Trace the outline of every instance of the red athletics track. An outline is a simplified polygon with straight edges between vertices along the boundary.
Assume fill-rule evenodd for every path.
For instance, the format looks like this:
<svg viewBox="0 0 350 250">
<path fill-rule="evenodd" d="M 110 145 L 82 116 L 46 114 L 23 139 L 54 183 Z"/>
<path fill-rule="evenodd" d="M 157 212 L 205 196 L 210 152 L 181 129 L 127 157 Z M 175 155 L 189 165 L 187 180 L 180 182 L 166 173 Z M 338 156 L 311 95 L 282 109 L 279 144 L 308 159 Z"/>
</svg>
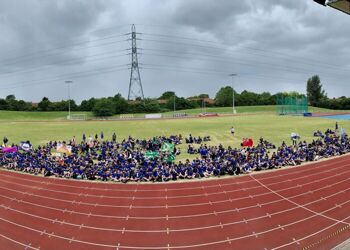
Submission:
<svg viewBox="0 0 350 250">
<path fill-rule="evenodd" d="M 75 181 L 40 177 L 0 170 L 0 249 L 165 249 L 323 249 L 329 249 L 350 238 L 350 155 L 331 160 L 299 167 L 239 177 L 180 183 L 156 184 L 116 184 Z"/>
</svg>

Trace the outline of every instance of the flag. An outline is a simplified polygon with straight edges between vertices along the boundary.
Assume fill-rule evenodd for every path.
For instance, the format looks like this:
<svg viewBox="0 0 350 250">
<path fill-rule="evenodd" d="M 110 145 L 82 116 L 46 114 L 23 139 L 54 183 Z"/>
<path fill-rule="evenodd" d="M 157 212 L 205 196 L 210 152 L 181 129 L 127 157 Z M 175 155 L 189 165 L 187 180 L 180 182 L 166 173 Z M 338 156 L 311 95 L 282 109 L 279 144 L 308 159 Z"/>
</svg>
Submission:
<svg viewBox="0 0 350 250">
<path fill-rule="evenodd" d="M 20 148 L 24 151 L 30 151 L 32 149 L 32 145 L 30 143 L 26 142 L 21 142 L 20 144 Z"/>
<path fill-rule="evenodd" d="M 345 131 L 342 127 L 341 129 L 341 132 L 340 133 L 342 138 L 344 138 L 346 135 Z"/>
<path fill-rule="evenodd" d="M 167 162 L 170 163 L 174 162 L 176 158 L 174 154 L 169 154 L 166 159 Z"/>
<path fill-rule="evenodd" d="M 161 150 L 163 152 L 173 152 L 174 150 L 174 144 L 170 143 L 163 143 Z"/>
<path fill-rule="evenodd" d="M 159 156 L 159 152 L 152 151 L 148 151 L 144 153 L 146 154 L 144 155 L 146 159 L 151 159 L 151 160 Z"/>
</svg>

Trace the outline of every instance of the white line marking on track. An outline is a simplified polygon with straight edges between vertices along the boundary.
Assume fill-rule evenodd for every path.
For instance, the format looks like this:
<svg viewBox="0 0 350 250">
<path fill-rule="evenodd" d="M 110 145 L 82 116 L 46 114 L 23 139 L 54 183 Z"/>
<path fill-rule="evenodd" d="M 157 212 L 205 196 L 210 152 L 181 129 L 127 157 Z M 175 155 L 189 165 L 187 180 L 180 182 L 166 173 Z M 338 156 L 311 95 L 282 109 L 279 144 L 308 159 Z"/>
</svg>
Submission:
<svg viewBox="0 0 350 250">
<path fill-rule="evenodd" d="M 306 175 L 293 179 L 294 181 L 297 180 L 306 178 L 323 173 L 326 173 L 335 171 L 340 168 L 344 168 L 345 165 L 335 168 L 325 170 L 327 171 L 315 173 L 308 175 Z M 260 188 L 260 185 L 248 188 L 236 189 L 231 191 L 227 191 L 230 193 L 239 192 L 243 190 L 245 191 Z M 11 184 L 16 185 L 22 186 L 30 188 L 35 188 L 31 185 L 19 184 L 20 183 L 16 182 L 15 183 L 3 180 L 0 179 L 0 182 L 3 182 Z M 167 197 L 170 198 L 185 198 L 202 196 L 202 194 L 197 194 L 193 195 L 187 195 L 177 196 Z M 47 191 L 58 193 L 62 193 L 71 195 L 75 195 L 75 193 L 62 191 L 47 189 Z M 157 197 L 138 197 L 134 198 L 139 200 L 144 199 L 163 199 L 163 197 L 159 197 L 155 196 Z M 132 198 L 130 197 L 107 196 L 106 196 L 103 197 L 108 198 L 130 199 Z M 284 181 L 280 181 L 268 184 L 267 186 L 271 186 L 286 182 L 285 179 Z M 220 192 L 209 193 L 209 195 L 214 195 L 221 194 L 223 193 L 222 191 Z M 88 195 L 87 193 L 87 196 L 92 197 L 101 197 L 98 195 Z M 12 176 L 9 178 L 13 178 L 17 179 L 19 178 L 13 177 Z M 319 182 L 321 180 L 316 180 L 315 183 Z M 26 194 L 30 194 L 28 193 L 26 192 Z"/>
<path fill-rule="evenodd" d="M 41 248 L 39 247 L 40 248 L 36 248 L 30 245 L 28 245 L 13 239 L 1 234 L 0 233 L 0 237 L 5 239 L 6 240 L 7 240 L 14 243 L 22 246 L 28 249 L 30 249 L 37 250 Z"/>
<path fill-rule="evenodd" d="M 204 246 L 207 246 L 220 244 L 228 242 L 227 240 L 222 240 L 220 241 L 210 242 L 197 244 L 193 245 L 178 246 L 170 247 L 170 249 L 189 248 Z M 115 246 L 110 245 L 84 241 L 78 240 L 73 240 L 74 242 L 91 245 L 96 246 L 112 248 L 115 248 Z M 16 226 L 24 228 L 28 230 L 36 232 L 40 232 L 39 230 L 26 226 L 7 220 L 3 218 L 0 218 L 0 220 L 4 221 Z M 292 222 L 283 226 L 287 227 L 300 223 L 310 219 L 313 218 L 317 217 L 317 215 L 312 215 L 312 216 L 296 221 Z M 164 249 L 164 247 L 145 247 L 125 246 L 121 246 L 122 248 L 131 249 Z M 230 241 L 239 240 L 241 239 L 253 237 L 255 235 L 249 234 L 251 235 L 246 235 L 234 238 L 230 238 Z M 264 234 L 272 232 L 278 229 L 279 228 L 271 228 L 271 229 L 257 233 L 255 234 L 258 235 L 258 236 Z M 71 240 L 71 239 L 59 235 L 55 235 L 52 232 L 51 236 L 54 237 L 65 240 Z M 331 208 L 322 212 L 325 213 L 330 211 L 334 209 L 335 208 Z M 349 203 L 350 201 L 348 201 L 343 204 Z M 345 218 L 342 222 L 346 220 Z"/>
<path fill-rule="evenodd" d="M 334 221 L 345 224 L 346 225 L 350 225 L 350 223 L 344 222 L 325 215 L 321 213 L 315 211 L 297 203 L 282 195 L 278 193 L 270 188 L 266 186 L 255 178 L 256 177 L 252 176 L 250 177 L 253 178 L 255 180 L 262 186 L 271 192 L 275 194 L 285 200 L 297 206 L 314 214 L 328 219 Z M 330 185 L 327 185 L 327 187 L 328 189 Z"/>
<path fill-rule="evenodd" d="M 318 231 L 303 237 L 298 239 L 299 242 L 314 236 L 327 230 L 330 228 L 334 227 L 336 225 L 340 223 L 337 222 L 333 224 L 332 224 L 329 226 L 322 229 Z M 287 246 L 291 245 L 295 243 L 293 240 L 292 242 L 290 242 L 286 244 L 273 248 L 272 250 L 276 250 L 278 249 L 285 248 Z M 350 216 L 346 218 L 342 221 L 345 221 L 349 219 L 350 217 Z"/>
<path fill-rule="evenodd" d="M 243 220 L 239 221 L 232 222 L 228 222 L 222 225 L 226 226 L 244 223 L 248 224 L 247 223 L 249 222 L 269 217 L 266 215 L 263 216 L 251 218 L 247 220 L 244 218 Z M 176 229 L 170 231 L 179 232 L 192 231 L 209 229 L 212 228 L 218 227 L 221 225 L 213 225 L 209 226 L 192 228 L 188 228 Z M 28 213 L 24 212 L 14 209 L 9 209 L 12 211 L 37 218 L 54 222 L 53 220 L 41 216 Z M 154 231 L 148 230 L 150 231 L 142 230 L 127 230 L 128 232 L 149 233 L 158 233 L 165 232 L 165 230 L 152 230 Z M 93 230 L 112 231 L 117 231 L 115 232 L 122 231 L 118 229 L 106 228 L 101 228 L 89 226 L 84 226 L 84 228 L 95 229 Z M 272 215 L 275 215 L 285 213 L 296 209 L 300 207 L 296 206 L 290 208 L 273 213 Z M 72 226 L 79 227 L 80 225 L 62 221 L 65 223 L 64 224 Z M 308 205 L 316 203 L 322 200 L 320 199 L 308 203 L 303 205 Z M 328 197 L 332 197 L 341 194 L 341 192 L 337 192 L 339 193 L 333 193 Z M 350 202 L 350 201 L 348 201 L 344 203 L 346 203 Z M 335 209 L 338 206 L 334 206 Z M 280 229 L 284 230 L 284 227 Z M 350 190 L 350 188 L 347 189 Z M 128 220 L 128 215 L 127 218 Z M 61 223 L 63 222 L 58 222 Z"/>
</svg>

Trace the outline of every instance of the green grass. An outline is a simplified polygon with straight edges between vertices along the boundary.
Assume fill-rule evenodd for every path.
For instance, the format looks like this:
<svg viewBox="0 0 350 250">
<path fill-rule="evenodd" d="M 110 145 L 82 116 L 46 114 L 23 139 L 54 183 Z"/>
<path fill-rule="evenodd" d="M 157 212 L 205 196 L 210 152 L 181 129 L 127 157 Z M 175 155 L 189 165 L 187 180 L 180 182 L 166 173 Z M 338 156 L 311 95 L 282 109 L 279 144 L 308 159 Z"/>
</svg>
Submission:
<svg viewBox="0 0 350 250">
<path fill-rule="evenodd" d="M 54 120 L 66 120 L 68 113 L 69 112 L 36 112 L 16 111 L 0 111 L 0 121 L 33 121 Z M 92 117 L 92 114 L 89 112 L 72 112 L 72 114 L 86 114 L 88 117 Z"/>
<path fill-rule="evenodd" d="M 0 121 L 61 121 L 65 120 L 69 112 L 33 112 L 11 111 L 0 111 Z M 269 113 L 276 113 L 276 106 L 240 106 L 236 108 L 238 114 L 253 113 L 262 113 L 260 112 Z M 216 108 L 196 109 L 182 110 L 177 112 L 181 113 L 185 113 L 189 115 L 194 116 L 199 114 L 203 112 L 209 112 L 223 114 L 232 114 L 232 107 L 225 107 L 221 108 L 215 107 Z M 319 108 L 310 107 L 310 112 L 334 112 L 334 110 L 323 109 Z M 92 112 L 72 112 L 72 114 L 86 114 L 88 119 L 93 118 Z M 167 112 L 163 113 L 163 117 L 172 117 L 173 112 Z M 135 114 L 134 117 L 142 118 L 145 114 Z M 119 115 L 111 117 L 114 118 L 119 118 Z"/>
<path fill-rule="evenodd" d="M 230 145 L 236 147 L 238 147 L 243 137 L 252 137 L 256 142 L 261 135 L 266 139 L 276 144 L 280 144 L 283 141 L 290 143 L 290 132 L 298 132 L 303 140 L 311 141 L 313 138 L 312 133 L 318 129 L 323 131 L 329 128 L 334 128 L 335 121 L 330 119 L 320 118 L 306 118 L 298 116 L 278 116 L 272 113 L 245 115 L 232 117 L 232 116 L 209 118 L 195 118 L 170 120 L 146 120 L 124 121 L 79 121 L 74 122 L 54 120 L 52 121 L 1 121 L 0 126 L 1 136 L 7 136 L 11 143 L 18 143 L 23 140 L 29 140 L 35 145 L 43 144 L 51 140 L 69 140 L 75 135 L 79 141 L 83 133 L 94 136 L 97 133 L 104 132 L 106 138 L 110 138 L 115 131 L 118 139 L 125 138 L 130 135 L 139 138 L 148 138 L 160 135 L 168 135 L 181 134 L 186 137 L 190 133 L 194 136 L 201 136 L 210 135 L 212 139 L 209 145 L 217 145 L 221 143 L 226 146 Z M 338 121 L 340 126 L 348 132 L 350 131 L 350 121 Z M 232 125 L 236 128 L 236 133 L 234 137 L 230 134 L 229 130 Z M 180 148 L 185 152 L 187 147 L 184 143 Z M 182 154 L 180 160 L 189 156 L 186 154 Z"/>
</svg>

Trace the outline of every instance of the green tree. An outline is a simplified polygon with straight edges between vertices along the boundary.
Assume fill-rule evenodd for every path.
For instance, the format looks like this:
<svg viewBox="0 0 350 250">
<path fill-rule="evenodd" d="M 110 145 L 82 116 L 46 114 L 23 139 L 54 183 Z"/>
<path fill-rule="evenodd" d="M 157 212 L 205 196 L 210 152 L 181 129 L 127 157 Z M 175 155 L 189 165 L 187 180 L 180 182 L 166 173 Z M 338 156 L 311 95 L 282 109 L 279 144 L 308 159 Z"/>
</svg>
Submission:
<svg viewBox="0 0 350 250">
<path fill-rule="evenodd" d="M 322 88 L 322 85 L 320 79 L 318 75 L 315 75 L 308 79 L 307 84 L 307 96 L 309 100 L 310 105 L 313 106 L 318 106 L 322 99 L 327 97 L 326 96 L 325 92 Z"/>
<path fill-rule="evenodd" d="M 42 101 L 38 103 L 38 110 L 41 111 L 49 111 L 51 103 L 47 97 L 45 97 L 41 100 Z"/>
<path fill-rule="evenodd" d="M 126 98 L 125 100 L 119 92 L 118 94 L 114 96 L 112 100 L 113 100 L 114 105 L 115 109 L 115 113 L 118 114 L 122 114 L 127 112 L 128 108 L 128 101 L 127 103 Z"/>
<path fill-rule="evenodd" d="M 80 110 L 83 111 L 92 111 L 93 108 L 96 102 L 96 99 L 95 98 L 91 98 L 88 100 L 83 100 L 80 105 Z"/>
<path fill-rule="evenodd" d="M 112 116 L 115 112 L 114 104 L 112 100 L 110 99 L 102 98 L 104 99 L 99 99 L 95 104 L 92 111 L 95 116 L 102 116 L 100 117 Z"/>
<path fill-rule="evenodd" d="M 146 99 L 144 103 L 144 112 L 147 113 L 153 113 L 160 112 L 160 106 L 157 100 L 147 99 Z"/>
<path fill-rule="evenodd" d="M 11 95 L 6 96 L 6 101 L 15 100 L 16 100 L 16 99 L 15 95 L 11 94 Z"/>
<path fill-rule="evenodd" d="M 6 96 L 6 101 L 8 105 L 8 110 L 18 111 L 17 102 L 15 95 L 10 95 Z"/>
<path fill-rule="evenodd" d="M 253 92 L 250 92 L 246 90 L 244 90 L 240 95 L 236 95 L 235 93 L 235 97 L 237 106 L 248 106 L 259 105 L 259 95 Z"/>
<path fill-rule="evenodd" d="M 8 104 L 6 100 L 4 99 L 0 99 L 0 110 L 8 110 Z"/>
<path fill-rule="evenodd" d="M 233 91 L 232 87 L 228 86 L 224 87 L 223 87 L 216 93 L 215 100 L 216 105 L 219 106 L 223 107 L 232 106 Z"/>
<path fill-rule="evenodd" d="M 167 100 L 173 98 L 175 97 L 173 96 L 176 96 L 175 92 L 171 91 L 167 91 L 163 93 L 158 99 L 161 100 Z"/>
</svg>

